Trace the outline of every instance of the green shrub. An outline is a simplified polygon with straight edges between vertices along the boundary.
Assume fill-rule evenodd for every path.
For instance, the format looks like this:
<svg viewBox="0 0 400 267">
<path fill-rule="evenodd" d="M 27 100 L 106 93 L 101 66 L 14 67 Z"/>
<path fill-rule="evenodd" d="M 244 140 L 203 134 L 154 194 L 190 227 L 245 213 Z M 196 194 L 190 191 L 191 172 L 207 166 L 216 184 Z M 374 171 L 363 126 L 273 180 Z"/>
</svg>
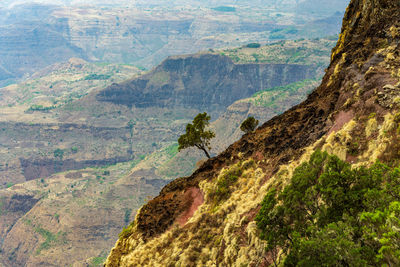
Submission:
<svg viewBox="0 0 400 267">
<path fill-rule="evenodd" d="M 279 262 L 279 251 L 281 248 L 285 255 L 284 266 L 364 266 L 377 265 L 400 266 L 400 219 L 400 168 L 391 168 L 378 162 L 369 168 L 351 168 L 350 164 L 342 161 L 335 156 L 331 156 L 324 152 L 317 151 L 311 157 L 310 161 L 303 164 L 295 169 L 290 183 L 279 193 L 275 188 L 267 194 L 261 204 L 261 208 L 256 217 L 257 225 L 261 232 L 260 237 L 267 241 L 267 250 L 272 253 L 275 263 Z"/>
<path fill-rule="evenodd" d="M 42 105 L 33 104 L 28 110 L 28 112 L 31 111 L 31 112 L 34 111 L 48 111 L 56 108 L 56 106 L 52 105 L 54 106 L 46 106 L 46 107 Z"/>
<path fill-rule="evenodd" d="M 90 264 L 89 267 L 94 267 L 103 266 L 103 265 L 107 258 L 106 256 L 102 257 L 95 257 L 92 259 Z"/>
<path fill-rule="evenodd" d="M 67 242 L 66 237 L 66 233 L 61 231 L 60 231 L 56 234 L 54 234 L 47 230 L 41 227 L 35 227 L 34 230 L 44 238 L 46 238 L 44 242 L 40 244 L 39 248 L 36 251 L 36 255 L 40 254 L 42 250 L 46 250 L 50 248 L 51 248 L 52 245 L 57 244 L 64 244 Z"/>
<path fill-rule="evenodd" d="M 62 160 L 64 155 L 64 150 L 63 150 L 59 148 L 58 148 L 54 150 L 53 154 L 56 159 Z"/>
<path fill-rule="evenodd" d="M 91 74 L 87 75 L 84 79 L 85 80 L 106 80 L 110 78 L 112 76 L 109 74 Z"/>
<path fill-rule="evenodd" d="M 259 122 L 258 120 L 251 116 L 244 120 L 240 126 L 240 128 L 243 132 L 248 133 L 253 132 L 256 128 Z"/>
<path fill-rule="evenodd" d="M 250 43 L 246 45 L 246 47 L 251 48 L 258 48 L 262 46 L 258 43 Z"/>
<path fill-rule="evenodd" d="M 216 186 L 215 191 L 210 194 L 214 201 L 214 205 L 216 205 L 220 202 L 227 199 L 230 195 L 232 191 L 233 186 L 242 175 L 244 170 L 251 168 L 255 166 L 254 160 L 249 160 L 244 162 L 240 162 L 232 167 L 220 176 L 217 182 Z"/>
<path fill-rule="evenodd" d="M 120 234 L 119 232 L 119 237 L 120 239 L 124 239 L 130 236 L 131 234 L 132 226 L 131 225 L 125 226 L 121 232 Z"/>
</svg>

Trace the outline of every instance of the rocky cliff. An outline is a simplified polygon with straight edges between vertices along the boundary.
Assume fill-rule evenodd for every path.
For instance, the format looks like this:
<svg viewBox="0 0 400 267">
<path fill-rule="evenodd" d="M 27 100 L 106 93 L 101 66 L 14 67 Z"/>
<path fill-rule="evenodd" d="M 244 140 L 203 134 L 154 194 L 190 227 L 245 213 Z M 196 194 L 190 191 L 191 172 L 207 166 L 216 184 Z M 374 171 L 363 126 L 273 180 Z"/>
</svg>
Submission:
<svg viewBox="0 0 400 267">
<path fill-rule="evenodd" d="M 234 64 L 229 57 L 213 54 L 198 54 L 181 57 L 170 57 L 151 72 L 139 78 L 119 84 L 114 84 L 96 95 L 98 100 L 142 108 L 151 107 L 180 107 L 193 108 L 210 112 L 220 112 L 237 100 L 249 97 L 257 92 L 265 89 L 288 84 L 293 82 L 316 77 L 323 69 L 317 65 L 285 64 Z"/>
<path fill-rule="evenodd" d="M 368 166 L 378 159 L 398 165 L 399 118 L 400 78 L 399 72 L 400 62 L 400 3 L 396 0 L 352 0 L 346 12 L 339 40 L 332 52 L 331 63 L 320 86 L 310 94 L 305 101 L 262 125 L 253 133 L 244 136 L 219 155 L 207 161 L 191 176 L 177 179 L 164 187 L 159 195 L 141 208 L 132 224 L 121 233 L 120 237 L 107 259 L 106 266 L 266 266 L 273 264 L 273 255 L 265 250 L 266 242 L 261 239 L 255 220 L 265 194 L 272 188 L 280 188 L 289 182 L 294 169 L 309 159 L 313 151 L 319 149 L 335 155 L 354 166 Z"/>
</svg>

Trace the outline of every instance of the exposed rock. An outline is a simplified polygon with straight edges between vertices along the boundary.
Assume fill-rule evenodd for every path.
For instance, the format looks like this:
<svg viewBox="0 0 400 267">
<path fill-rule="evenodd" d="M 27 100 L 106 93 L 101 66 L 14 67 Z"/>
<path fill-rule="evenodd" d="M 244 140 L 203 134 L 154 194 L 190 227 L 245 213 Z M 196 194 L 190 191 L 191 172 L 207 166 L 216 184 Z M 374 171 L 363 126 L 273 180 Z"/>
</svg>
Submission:
<svg viewBox="0 0 400 267">
<path fill-rule="evenodd" d="M 89 167 L 93 167 L 109 165 L 113 165 L 120 162 L 125 162 L 131 160 L 131 157 L 127 156 L 125 157 L 119 157 L 97 160 L 92 160 L 76 161 L 72 159 L 61 160 L 51 159 L 36 159 L 32 158 L 30 159 L 20 158 L 21 165 L 26 181 L 33 180 L 39 178 L 45 178 L 50 176 L 55 173 L 60 172 L 71 170 L 75 170 L 82 169 Z"/>
<path fill-rule="evenodd" d="M 137 79 L 120 84 L 114 84 L 96 95 L 98 100 L 142 108 L 154 106 L 159 107 L 192 107 L 200 110 L 215 111 L 221 111 L 237 100 L 248 97 L 261 90 L 315 77 L 315 73 L 320 70 L 318 66 L 314 66 L 287 64 L 234 64 L 228 57 L 211 54 L 202 54 L 180 57 L 171 57 L 167 59 L 153 71 Z"/>
</svg>

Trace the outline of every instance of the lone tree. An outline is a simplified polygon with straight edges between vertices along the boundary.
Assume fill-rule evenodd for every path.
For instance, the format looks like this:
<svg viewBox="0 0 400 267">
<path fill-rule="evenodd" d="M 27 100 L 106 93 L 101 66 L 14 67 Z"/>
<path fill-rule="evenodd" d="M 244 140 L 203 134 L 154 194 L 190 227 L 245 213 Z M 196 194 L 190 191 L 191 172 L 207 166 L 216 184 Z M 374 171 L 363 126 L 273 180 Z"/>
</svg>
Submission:
<svg viewBox="0 0 400 267">
<path fill-rule="evenodd" d="M 64 154 L 64 150 L 63 150 L 59 148 L 57 148 L 53 153 L 55 158 L 60 160 L 60 162 L 63 158 Z"/>
<path fill-rule="evenodd" d="M 204 152 L 209 159 L 211 157 L 206 149 L 211 149 L 210 144 L 210 139 L 215 138 L 215 133 L 209 130 L 206 131 L 205 129 L 209 124 L 210 116 L 205 112 L 203 113 L 199 113 L 193 120 L 192 124 L 187 124 L 186 129 L 186 133 L 180 136 L 178 140 L 179 147 L 178 148 L 179 151 L 186 148 L 191 147 L 196 147 Z"/>
<path fill-rule="evenodd" d="M 243 132 L 248 133 L 253 132 L 257 126 L 259 122 L 259 121 L 254 118 L 254 117 L 251 116 L 242 122 L 240 128 Z"/>
</svg>

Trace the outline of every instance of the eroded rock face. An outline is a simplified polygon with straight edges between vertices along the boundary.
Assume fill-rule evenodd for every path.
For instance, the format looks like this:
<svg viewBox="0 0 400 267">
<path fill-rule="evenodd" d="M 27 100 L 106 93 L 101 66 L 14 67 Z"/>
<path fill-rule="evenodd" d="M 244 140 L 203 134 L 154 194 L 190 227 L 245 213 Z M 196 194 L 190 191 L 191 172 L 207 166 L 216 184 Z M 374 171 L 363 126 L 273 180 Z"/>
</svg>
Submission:
<svg viewBox="0 0 400 267">
<path fill-rule="evenodd" d="M 320 68 L 316 66 L 287 64 L 234 64 L 230 58 L 221 55 L 209 54 L 196 55 L 179 57 L 171 57 L 166 60 L 153 71 L 137 79 L 120 84 L 114 84 L 104 90 L 97 95 L 98 100 L 142 108 L 151 106 L 162 107 L 192 107 L 200 110 L 215 111 L 222 111 L 236 100 L 248 97 L 261 90 L 269 88 L 288 84 L 297 81 L 315 77 Z"/>
<path fill-rule="evenodd" d="M 118 157 L 99 160 L 88 160 L 78 161 L 71 159 L 64 160 L 44 159 L 39 159 L 29 158 L 31 159 L 20 158 L 20 162 L 26 181 L 33 180 L 39 178 L 45 178 L 55 173 L 70 170 L 74 170 L 83 169 L 89 167 L 96 167 L 101 166 L 112 165 L 121 162 L 129 161 L 131 159 L 128 155 L 124 157 Z"/>
<path fill-rule="evenodd" d="M 126 146 L 129 135 L 129 129 L 125 127 L 95 127 L 82 124 L 30 124 L 24 123 L 2 122 L 0 125 L 0 139 L 3 145 L 8 148 L 8 153 L 2 153 L 0 157 L 2 161 L 0 164 L 0 179 L 3 184 L 10 182 L 17 183 L 34 179 L 47 177 L 56 172 L 82 168 L 90 166 L 102 166 L 132 159 L 127 152 Z M 113 144 L 119 144 L 125 149 L 124 153 L 119 153 L 107 150 L 107 146 Z M 57 148 L 62 150 L 64 155 L 54 156 L 54 152 Z M 75 147 L 76 151 L 70 149 Z"/>
<path fill-rule="evenodd" d="M 123 227 L 127 225 L 145 199 L 158 193 L 160 188 L 166 184 L 165 180 L 159 178 L 150 180 L 143 177 L 144 173 L 132 173 L 129 164 L 123 165 L 117 167 L 110 167 L 109 172 L 104 174 L 104 169 L 89 168 L 82 170 L 56 174 L 42 181 L 30 181 L 0 191 L 0 266 L 12 267 L 17 266 L 91 266 L 94 257 L 104 258 L 108 249 L 112 247 L 116 237 Z"/>
<path fill-rule="evenodd" d="M 34 207 L 40 199 L 39 197 L 34 195 L 35 194 L 20 192 L 12 192 L 2 191 L 0 194 L 0 248 L 3 243 L 4 238 L 7 234 L 12 228 L 18 220 Z M 2 262 L 0 257 L 0 266 Z"/>
</svg>

